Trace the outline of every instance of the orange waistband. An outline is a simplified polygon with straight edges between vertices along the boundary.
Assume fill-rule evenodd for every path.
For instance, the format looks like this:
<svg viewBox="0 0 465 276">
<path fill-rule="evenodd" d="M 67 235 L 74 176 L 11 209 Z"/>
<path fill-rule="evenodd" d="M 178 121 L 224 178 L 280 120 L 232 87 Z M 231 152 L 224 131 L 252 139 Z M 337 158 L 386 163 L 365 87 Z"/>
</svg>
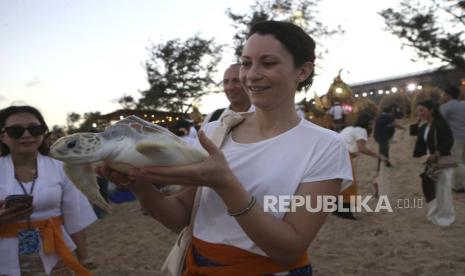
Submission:
<svg viewBox="0 0 465 276">
<path fill-rule="evenodd" d="M 235 247 L 227 245 L 210 243 L 193 237 L 192 242 L 188 250 L 186 258 L 186 267 L 183 276 L 212 275 L 225 276 L 242 275 L 247 276 L 268 274 L 287 271 L 297 268 L 309 265 L 309 261 L 306 253 L 293 265 L 286 267 L 282 267 L 267 256 L 258 255 L 248 251 Z M 199 253 L 199 254 L 211 261 L 222 265 L 223 266 L 211 267 L 205 267 L 197 266 L 193 257 L 193 246 Z"/>
<path fill-rule="evenodd" d="M 45 254 L 51 254 L 56 253 L 62 260 L 64 264 L 75 272 L 77 276 L 89 276 L 93 274 L 83 266 L 82 266 L 67 246 L 63 239 L 61 228 L 63 221 L 62 217 L 60 216 L 43 220 L 33 221 L 29 223 L 25 222 L 0 225 L 0 237 L 18 237 L 18 232 L 24 229 L 31 228 L 38 229 L 42 237 L 43 249 Z"/>
</svg>

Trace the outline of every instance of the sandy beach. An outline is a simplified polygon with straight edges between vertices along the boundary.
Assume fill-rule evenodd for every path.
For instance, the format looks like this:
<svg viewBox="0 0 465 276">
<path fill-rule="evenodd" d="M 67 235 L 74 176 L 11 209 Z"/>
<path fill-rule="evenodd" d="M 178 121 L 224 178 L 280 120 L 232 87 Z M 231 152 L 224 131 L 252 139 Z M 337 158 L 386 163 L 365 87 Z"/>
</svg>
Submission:
<svg viewBox="0 0 465 276">
<path fill-rule="evenodd" d="M 405 208 L 408 202 L 410 207 L 421 202 L 422 196 L 419 174 L 422 169 L 422 159 L 411 158 L 415 137 L 410 137 L 406 131 L 397 131 L 391 146 L 391 160 L 393 167 L 387 172 L 390 180 L 390 194 L 389 199 L 394 212 L 370 213 L 356 213 L 357 221 L 346 220 L 330 215 L 308 251 L 315 275 L 465 275 L 465 194 L 453 194 L 456 217 L 456 222 L 448 228 L 442 228 L 426 221 L 426 204 L 423 200 L 423 208 Z M 176 235 L 165 228 L 153 219 L 143 214 L 137 201 L 114 206 L 114 213 L 95 223 L 88 230 L 88 242 L 91 256 L 99 266 L 92 272 L 96 275 L 163 275 L 159 270 L 175 239 Z M 359 195 L 372 195 L 371 185 L 376 175 L 376 161 L 371 157 L 359 156 L 357 163 Z M 377 150 L 377 146 L 370 137 L 369 147 Z M 370 206 L 374 206 L 377 201 L 370 201 Z"/>
</svg>

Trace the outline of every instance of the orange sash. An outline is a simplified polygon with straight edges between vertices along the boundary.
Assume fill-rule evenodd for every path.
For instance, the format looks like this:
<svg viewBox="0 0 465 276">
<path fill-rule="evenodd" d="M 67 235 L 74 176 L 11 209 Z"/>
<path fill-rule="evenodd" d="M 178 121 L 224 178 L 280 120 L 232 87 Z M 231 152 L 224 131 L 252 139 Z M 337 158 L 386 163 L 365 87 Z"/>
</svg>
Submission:
<svg viewBox="0 0 465 276">
<path fill-rule="evenodd" d="M 235 276 L 239 275 L 244 276 L 252 276 L 268 274 L 287 271 L 309 265 L 308 257 L 306 253 L 294 264 L 288 267 L 283 267 L 278 264 L 268 257 L 255 254 L 239 248 L 227 245 L 210 243 L 193 237 L 192 242 L 188 250 L 186 258 L 186 267 L 182 276 Z M 204 257 L 211 261 L 223 265 L 215 267 L 202 267 L 196 265 L 193 255 L 193 247 Z"/>
<path fill-rule="evenodd" d="M 90 276 L 93 274 L 83 266 L 82 266 L 67 246 L 62 236 L 61 226 L 62 224 L 62 217 L 53 217 L 45 220 L 33 221 L 28 224 L 27 222 L 6 224 L 0 226 L 0 237 L 18 237 L 18 232 L 29 227 L 32 228 L 38 229 L 41 235 L 43 244 L 43 249 L 45 254 L 51 254 L 56 253 L 62 260 L 64 264 L 75 272 L 77 276 Z"/>
</svg>

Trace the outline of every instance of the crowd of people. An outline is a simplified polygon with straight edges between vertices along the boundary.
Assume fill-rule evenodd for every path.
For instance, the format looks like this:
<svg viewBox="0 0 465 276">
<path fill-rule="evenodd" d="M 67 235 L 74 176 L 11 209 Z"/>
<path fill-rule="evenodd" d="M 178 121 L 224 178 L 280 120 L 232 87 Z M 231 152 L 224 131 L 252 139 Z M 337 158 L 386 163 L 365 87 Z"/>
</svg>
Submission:
<svg viewBox="0 0 465 276">
<path fill-rule="evenodd" d="M 104 166 L 97 169 L 102 185 L 110 181 L 119 187 L 131 191 L 148 214 L 168 228 L 183 235 L 190 229 L 191 238 L 174 269 L 186 275 L 240 275 L 246 270 L 252 275 L 312 275 L 312 268 L 307 255 L 307 250 L 325 221 L 327 212 L 309 212 L 302 206 L 293 211 L 264 212 L 264 196 L 302 196 L 343 195 L 343 206 L 350 206 L 350 196 L 357 194 L 354 159 L 361 154 L 376 158 L 381 166 L 396 167 L 390 160 L 389 145 L 396 128 L 406 130 L 396 121 L 400 116 L 397 105 L 390 105 L 377 114 L 362 111 L 353 124 L 346 126 L 344 110 L 338 102 L 328 112 L 334 119 L 335 131 L 319 127 L 298 115 L 295 106 L 295 93 L 312 85 L 314 73 L 315 41 L 300 28 L 290 23 L 266 20 L 251 27 L 239 63 L 230 65 L 224 72 L 223 88 L 230 105 L 206 115 L 199 133 L 189 120 L 179 120 L 172 130 L 187 143 L 209 153 L 207 160 L 188 166 L 132 168 L 127 175 Z M 41 112 L 31 106 L 11 106 L 0 111 L 0 275 L 32 275 L 43 272 L 52 275 L 90 275 L 93 263 L 87 252 L 85 229 L 98 218 L 91 205 L 66 176 L 60 162 L 47 156 L 48 148 L 57 137 L 49 131 Z M 457 100 L 460 92 L 455 86 L 445 89 L 446 102 L 440 106 L 430 100 L 418 103 L 416 111 L 419 120 L 410 127 L 410 134 L 417 137 L 413 157 L 427 156 L 427 169 L 434 167 L 434 178 L 430 185 L 435 193 L 428 204 L 427 219 L 436 225 L 447 226 L 455 221 L 452 192 L 465 193 L 465 105 Z M 173 184 L 186 187 L 174 195 L 165 195 L 156 188 L 157 184 Z M 367 142 L 372 132 L 379 147 L 378 152 L 369 148 Z M 356 219 L 351 212 L 337 210 L 334 214 L 343 218 Z M 217 129 L 227 128 L 220 143 L 215 143 Z M 456 158 L 442 167 L 435 166 L 445 159 Z M 375 197 L 378 188 L 373 186 Z"/>
<path fill-rule="evenodd" d="M 409 126 L 410 135 L 417 137 L 412 157 L 418 158 L 426 156 L 425 171 L 421 174 L 422 186 L 427 203 L 427 219 L 434 224 L 441 226 L 450 226 L 455 220 L 455 214 L 453 205 L 452 192 L 465 193 L 465 104 L 459 101 L 460 90 L 455 86 L 448 86 L 442 94 L 443 101 L 442 105 L 429 99 L 417 103 L 415 113 L 417 117 L 417 122 Z M 389 157 L 389 147 L 396 129 L 407 130 L 404 126 L 400 125 L 397 120 L 403 116 L 398 105 L 394 104 L 385 107 L 378 115 L 363 111 L 352 126 L 341 127 L 340 119 L 334 119 L 334 130 L 341 129 L 340 133 L 347 145 L 352 159 L 360 152 L 378 159 L 378 173 L 382 161 L 387 168 L 392 166 Z M 365 144 L 372 129 L 374 124 L 374 139 L 379 147 L 378 153 L 366 148 Z M 344 205 L 348 205 L 348 196 L 356 194 L 355 172 L 352 186 L 344 194 Z M 334 213 L 340 217 L 354 219 L 353 215 L 349 212 L 339 212 Z M 378 195 L 378 185 L 375 181 L 373 189 L 376 198 Z M 341 108 L 340 112 L 330 112 L 332 117 L 337 113 L 343 113 Z M 335 110 L 341 105 L 335 105 Z M 338 118 L 343 118 L 340 114 Z"/>
</svg>

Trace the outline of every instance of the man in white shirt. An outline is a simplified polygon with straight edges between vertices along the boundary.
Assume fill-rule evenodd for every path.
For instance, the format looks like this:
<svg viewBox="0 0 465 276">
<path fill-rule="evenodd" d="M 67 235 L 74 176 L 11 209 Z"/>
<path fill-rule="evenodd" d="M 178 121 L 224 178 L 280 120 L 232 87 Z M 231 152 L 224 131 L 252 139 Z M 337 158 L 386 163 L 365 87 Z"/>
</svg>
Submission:
<svg viewBox="0 0 465 276">
<path fill-rule="evenodd" d="M 458 166 L 454 170 L 454 184 L 453 191 L 460 193 L 465 193 L 465 104 L 458 101 L 460 93 L 460 90 L 455 86 L 451 86 L 447 88 L 446 87 L 444 95 L 445 103 L 440 106 L 440 111 L 445 120 L 447 121 L 453 133 L 454 143 L 452 149 L 452 154 L 457 158 Z"/>
<path fill-rule="evenodd" d="M 334 105 L 326 112 L 332 117 L 333 121 L 333 125 L 334 129 L 336 132 L 340 132 L 345 126 L 345 119 L 344 121 L 345 114 L 344 110 L 341 105 L 340 102 L 336 101 L 335 100 Z"/>
<path fill-rule="evenodd" d="M 223 87 L 227 98 L 230 103 L 229 107 L 218 109 L 212 112 L 206 116 L 202 124 L 202 126 L 209 122 L 213 121 L 218 120 L 225 114 L 227 110 L 231 110 L 235 112 L 242 112 L 253 111 L 254 109 L 247 94 L 242 87 L 239 80 L 239 74 L 240 64 L 233 64 L 228 67 L 224 73 L 223 80 Z"/>
</svg>

